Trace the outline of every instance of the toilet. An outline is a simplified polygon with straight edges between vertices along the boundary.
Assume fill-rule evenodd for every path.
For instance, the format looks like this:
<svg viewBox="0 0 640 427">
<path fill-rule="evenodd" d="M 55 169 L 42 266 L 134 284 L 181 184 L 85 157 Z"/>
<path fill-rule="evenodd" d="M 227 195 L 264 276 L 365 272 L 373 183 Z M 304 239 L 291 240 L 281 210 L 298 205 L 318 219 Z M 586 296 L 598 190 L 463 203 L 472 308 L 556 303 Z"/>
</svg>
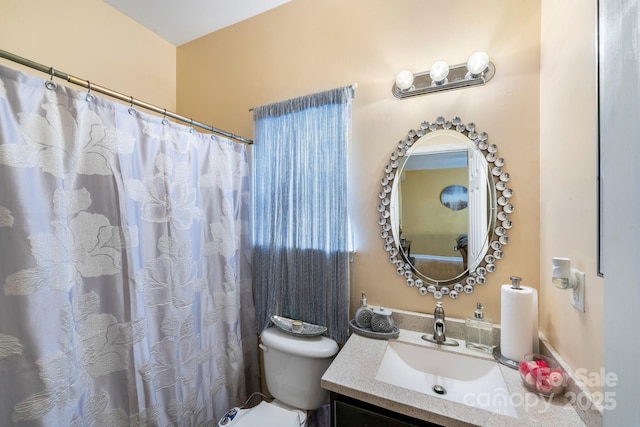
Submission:
<svg viewBox="0 0 640 427">
<path fill-rule="evenodd" d="M 271 402 L 263 401 L 255 407 L 247 409 L 233 408 L 226 413 L 218 423 L 218 427 L 305 427 L 307 420 L 307 411 L 317 409 L 328 401 L 328 392 L 321 388 L 320 381 L 322 376 L 338 351 L 338 344 L 330 338 L 319 336 L 309 338 L 290 335 L 275 327 L 269 327 L 262 332 L 260 348 L 263 352 L 265 380 L 270 393 L 275 399 Z"/>
</svg>

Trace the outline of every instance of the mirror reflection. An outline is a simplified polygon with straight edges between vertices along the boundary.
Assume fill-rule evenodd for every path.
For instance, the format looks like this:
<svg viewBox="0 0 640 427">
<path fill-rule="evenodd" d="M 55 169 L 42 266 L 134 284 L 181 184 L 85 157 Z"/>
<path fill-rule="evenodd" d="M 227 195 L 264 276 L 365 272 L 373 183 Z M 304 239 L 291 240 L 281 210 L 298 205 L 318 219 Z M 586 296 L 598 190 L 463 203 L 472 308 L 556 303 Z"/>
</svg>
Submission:
<svg viewBox="0 0 640 427">
<path fill-rule="evenodd" d="M 513 192 L 506 184 L 510 177 L 503 169 L 504 159 L 497 156 L 497 146 L 489 143 L 487 133 L 477 133 L 474 123 L 464 124 L 457 117 L 450 122 L 440 117 L 433 123 L 423 122 L 419 131 L 412 130 L 392 154 L 390 164 L 385 168 L 379 205 L 381 232 L 387 250 L 398 274 L 404 275 L 409 285 L 416 286 L 423 295 L 431 293 L 437 298 L 447 295 L 455 299 L 460 292 L 472 293 L 475 285 L 485 283 L 487 273 L 495 270 L 495 261 L 503 257 L 503 246 L 508 243 L 507 230 L 512 226 L 508 216 L 513 210 L 510 198 Z"/>
<path fill-rule="evenodd" d="M 468 235 L 468 225 L 469 213 L 466 189 L 468 184 L 467 157 L 466 147 L 462 147 L 460 151 L 442 152 L 425 150 L 407 157 L 391 195 L 392 211 L 392 225 L 398 225 L 398 234 L 400 238 L 400 247 L 406 258 L 420 274 L 435 280 L 446 280 L 461 276 L 466 269 L 460 249 L 467 250 L 464 242 L 458 247 L 457 241 L 459 237 Z M 465 208 L 453 211 L 442 202 L 442 191 L 454 185 L 465 189 L 464 200 Z"/>
</svg>

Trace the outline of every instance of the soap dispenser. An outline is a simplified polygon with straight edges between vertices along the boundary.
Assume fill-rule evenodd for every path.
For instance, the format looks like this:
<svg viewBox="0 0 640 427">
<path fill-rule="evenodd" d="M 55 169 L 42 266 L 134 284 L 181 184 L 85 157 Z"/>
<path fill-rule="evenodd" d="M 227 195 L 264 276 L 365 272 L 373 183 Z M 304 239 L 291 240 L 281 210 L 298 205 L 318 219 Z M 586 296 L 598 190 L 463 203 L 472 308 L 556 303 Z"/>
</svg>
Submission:
<svg viewBox="0 0 640 427">
<path fill-rule="evenodd" d="M 366 329 L 371 329 L 372 314 L 373 315 L 372 309 L 368 307 L 366 295 L 363 291 L 361 295 L 360 305 L 355 313 L 354 320 L 356 324 L 359 328 Z"/>
<path fill-rule="evenodd" d="M 493 333 L 493 326 L 491 322 L 486 319 L 485 320 L 482 303 L 478 302 L 473 317 L 467 317 L 465 324 L 465 342 L 467 348 L 478 350 L 489 353 L 493 351 L 494 344 Z"/>
</svg>

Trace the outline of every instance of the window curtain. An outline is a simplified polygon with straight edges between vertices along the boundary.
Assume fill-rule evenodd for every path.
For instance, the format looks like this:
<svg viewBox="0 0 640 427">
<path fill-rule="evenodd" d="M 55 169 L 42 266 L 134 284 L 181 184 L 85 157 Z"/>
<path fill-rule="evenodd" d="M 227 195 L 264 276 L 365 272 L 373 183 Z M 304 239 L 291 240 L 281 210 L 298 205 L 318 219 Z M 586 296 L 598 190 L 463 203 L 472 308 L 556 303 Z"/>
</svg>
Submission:
<svg viewBox="0 0 640 427">
<path fill-rule="evenodd" d="M 255 145 L 253 149 L 254 205 L 254 281 L 256 300 L 256 316 L 258 331 L 268 326 L 271 315 L 279 315 L 328 327 L 328 336 L 343 344 L 348 335 L 349 301 L 349 263 L 350 237 L 347 200 L 348 146 L 350 135 L 353 88 L 345 87 L 254 109 L 255 133 Z"/>
<path fill-rule="evenodd" d="M 251 280 L 249 170 L 245 147 L 132 109 L 61 86 L 49 89 L 44 80 L 0 67 L 0 397 L 0 426 L 212 426 L 229 408 L 244 402 L 250 392 L 258 389 L 257 341 Z"/>
</svg>

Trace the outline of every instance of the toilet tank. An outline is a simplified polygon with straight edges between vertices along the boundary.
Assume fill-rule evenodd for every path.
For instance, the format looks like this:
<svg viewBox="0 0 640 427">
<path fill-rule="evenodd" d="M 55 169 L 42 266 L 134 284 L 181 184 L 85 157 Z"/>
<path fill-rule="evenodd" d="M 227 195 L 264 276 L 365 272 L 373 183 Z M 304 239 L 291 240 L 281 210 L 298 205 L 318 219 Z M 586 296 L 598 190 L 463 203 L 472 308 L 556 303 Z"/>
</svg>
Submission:
<svg viewBox="0 0 640 427">
<path fill-rule="evenodd" d="M 320 387 L 321 378 L 338 351 L 337 343 L 333 340 L 323 336 L 307 338 L 298 337 L 287 334 L 275 327 L 271 327 L 264 330 L 261 335 L 261 343 L 260 347 L 263 351 L 265 379 L 269 391 L 273 397 L 282 402 L 297 409 L 310 410 L 317 408 L 328 401 L 328 392 Z"/>
</svg>

